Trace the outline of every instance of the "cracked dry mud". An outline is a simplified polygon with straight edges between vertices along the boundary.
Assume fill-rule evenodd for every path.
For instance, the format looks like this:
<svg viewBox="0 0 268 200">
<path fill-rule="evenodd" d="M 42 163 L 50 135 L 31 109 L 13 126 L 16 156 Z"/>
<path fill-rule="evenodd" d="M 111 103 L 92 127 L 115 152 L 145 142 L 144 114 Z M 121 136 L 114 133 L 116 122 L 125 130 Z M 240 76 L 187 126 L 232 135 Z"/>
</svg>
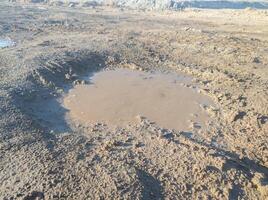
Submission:
<svg viewBox="0 0 268 200">
<path fill-rule="evenodd" d="M 114 9 L 101 7 L 96 9 L 82 8 L 51 7 L 44 5 L 29 5 L 11 4 L 2 2 L 0 6 L 0 34 L 13 40 L 17 45 L 0 50 L 0 199 L 262 199 L 268 199 L 268 145 L 267 141 L 268 119 L 268 11 L 246 10 L 186 10 L 182 12 L 143 12 Z M 201 94 L 208 95 L 214 100 L 216 107 L 203 107 L 213 119 L 207 130 L 199 129 L 193 126 L 191 130 L 171 130 L 163 128 L 142 117 L 137 125 L 113 128 L 103 123 L 97 123 L 85 125 L 64 120 L 68 111 L 57 101 L 77 84 L 87 84 L 81 77 L 91 72 L 116 68 L 128 68 L 133 70 L 184 73 L 193 78 L 193 85 L 198 85 Z"/>
</svg>

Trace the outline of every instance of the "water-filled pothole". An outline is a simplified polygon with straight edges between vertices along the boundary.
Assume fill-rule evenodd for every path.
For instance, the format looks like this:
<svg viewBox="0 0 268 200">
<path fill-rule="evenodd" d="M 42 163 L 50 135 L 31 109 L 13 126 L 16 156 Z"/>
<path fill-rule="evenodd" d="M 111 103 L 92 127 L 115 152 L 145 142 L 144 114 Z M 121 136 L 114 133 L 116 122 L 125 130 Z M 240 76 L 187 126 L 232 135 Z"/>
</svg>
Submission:
<svg viewBox="0 0 268 200">
<path fill-rule="evenodd" d="M 73 120 L 82 123 L 92 123 L 101 122 L 113 126 L 123 126 L 129 124 L 135 124 L 137 121 L 137 116 L 143 116 L 160 126 L 166 128 L 180 130 L 189 130 L 192 125 L 205 126 L 209 120 L 209 116 L 202 107 L 202 105 L 210 106 L 213 103 L 210 98 L 197 92 L 197 89 L 186 87 L 191 81 L 190 77 L 180 76 L 176 74 L 164 74 L 159 72 L 151 73 L 135 71 L 124 69 L 102 71 L 94 74 L 90 79 L 91 84 L 85 85 L 77 85 L 64 97 L 63 102 L 64 106 L 69 112 L 69 117 Z"/>
</svg>

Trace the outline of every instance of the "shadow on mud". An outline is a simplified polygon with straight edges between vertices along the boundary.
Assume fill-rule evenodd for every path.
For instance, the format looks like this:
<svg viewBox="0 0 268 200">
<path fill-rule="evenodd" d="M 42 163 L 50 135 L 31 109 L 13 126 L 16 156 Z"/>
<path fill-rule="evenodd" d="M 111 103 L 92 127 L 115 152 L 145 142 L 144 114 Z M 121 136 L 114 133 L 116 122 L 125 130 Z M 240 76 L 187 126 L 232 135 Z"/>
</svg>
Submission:
<svg viewBox="0 0 268 200">
<path fill-rule="evenodd" d="M 212 154 L 212 156 L 217 157 L 221 157 L 225 159 L 225 163 L 222 168 L 222 172 L 226 172 L 232 169 L 236 169 L 236 173 L 240 173 L 244 174 L 246 178 L 250 181 L 251 181 L 254 176 L 255 171 L 256 172 L 264 174 L 268 182 L 268 168 L 257 163 L 253 160 L 252 160 L 247 157 L 240 158 L 239 155 L 234 152 L 228 151 L 218 147 L 213 144 L 207 143 L 199 140 L 192 137 L 193 134 L 189 132 L 182 132 L 181 134 L 185 139 L 189 140 L 194 143 L 208 148 L 215 151 L 216 152 Z M 230 200 L 234 200 L 243 198 L 244 194 L 244 192 L 241 185 L 236 183 L 234 183 L 233 187 L 229 192 L 229 198 Z"/>
<path fill-rule="evenodd" d="M 164 197 L 162 193 L 163 191 L 160 181 L 159 181 L 152 176 L 146 172 L 142 170 L 138 169 L 135 170 L 137 170 L 137 174 L 140 181 L 143 186 L 142 195 L 141 199 L 144 200 L 148 200 L 152 199 L 159 200 L 164 199 Z"/>
<path fill-rule="evenodd" d="M 53 139 L 57 133 L 58 134 L 67 132 L 71 132 L 71 129 L 65 118 L 66 114 L 69 111 L 62 107 L 61 102 L 57 99 L 74 86 L 75 81 L 79 81 L 79 78 L 84 75 L 90 75 L 90 73 L 97 71 L 105 67 L 105 60 L 106 56 L 95 53 L 81 52 L 74 52 L 70 53 L 66 53 L 66 57 L 61 60 L 49 60 L 43 59 L 44 61 L 40 63 L 41 67 L 33 72 L 28 78 L 29 85 L 22 90 L 14 92 L 15 105 L 31 120 L 34 127 L 44 132 L 43 137 Z"/>
</svg>

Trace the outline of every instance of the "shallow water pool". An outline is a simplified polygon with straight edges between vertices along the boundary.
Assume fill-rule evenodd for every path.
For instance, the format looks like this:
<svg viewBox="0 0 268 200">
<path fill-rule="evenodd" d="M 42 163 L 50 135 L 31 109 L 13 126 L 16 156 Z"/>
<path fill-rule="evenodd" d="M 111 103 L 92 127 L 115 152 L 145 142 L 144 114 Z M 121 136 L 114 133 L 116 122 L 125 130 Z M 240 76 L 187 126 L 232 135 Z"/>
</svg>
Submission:
<svg viewBox="0 0 268 200">
<path fill-rule="evenodd" d="M 152 73 L 136 71 L 125 69 L 115 69 L 96 73 L 90 78 L 91 84 L 85 85 L 77 85 L 72 89 L 68 93 L 63 100 L 64 107 L 69 110 L 69 114 L 72 119 L 84 123 L 92 123 L 101 122 L 109 125 L 122 126 L 129 124 L 133 124 L 142 116 L 155 123 L 161 127 L 166 128 L 180 130 L 189 130 L 192 123 L 200 124 L 198 126 L 203 126 L 208 122 L 209 118 L 208 114 L 203 110 L 201 105 L 209 106 L 214 103 L 208 96 L 198 93 L 196 89 L 184 86 L 191 82 L 190 77 L 180 76 L 174 74 Z"/>
</svg>

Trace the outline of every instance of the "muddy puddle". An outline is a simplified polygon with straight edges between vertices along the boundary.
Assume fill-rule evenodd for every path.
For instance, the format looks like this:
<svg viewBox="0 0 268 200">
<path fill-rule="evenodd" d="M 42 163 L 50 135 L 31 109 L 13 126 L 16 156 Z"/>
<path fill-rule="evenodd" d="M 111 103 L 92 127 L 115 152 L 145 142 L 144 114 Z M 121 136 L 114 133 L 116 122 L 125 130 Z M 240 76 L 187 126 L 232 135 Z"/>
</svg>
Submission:
<svg viewBox="0 0 268 200">
<path fill-rule="evenodd" d="M 8 39 L 0 39 L 0 48 L 3 48 L 13 46 L 15 44 L 12 40 Z"/>
<path fill-rule="evenodd" d="M 64 107 L 68 110 L 68 118 L 79 123 L 88 124 L 99 122 L 112 126 L 124 126 L 130 124 L 136 124 L 141 116 L 155 123 L 160 127 L 178 130 L 189 130 L 195 127 L 200 128 L 206 126 L 210 118 L 208 114 L 202 107 L 209 106 L 213 104 L 212 100 L 207 96 L 198 93 L 197 89 L 184 86 L 192 82 L 189 77 L 179 76 L 176 74 L 165 74 L 158 72 L 152 73 L 128 70 L 129 69 L 105 70 L 94 74 L 89 78 L 90 84 L 84 85 L 77 85 L 64 97 L 63 102 Z"/>
</svg>

